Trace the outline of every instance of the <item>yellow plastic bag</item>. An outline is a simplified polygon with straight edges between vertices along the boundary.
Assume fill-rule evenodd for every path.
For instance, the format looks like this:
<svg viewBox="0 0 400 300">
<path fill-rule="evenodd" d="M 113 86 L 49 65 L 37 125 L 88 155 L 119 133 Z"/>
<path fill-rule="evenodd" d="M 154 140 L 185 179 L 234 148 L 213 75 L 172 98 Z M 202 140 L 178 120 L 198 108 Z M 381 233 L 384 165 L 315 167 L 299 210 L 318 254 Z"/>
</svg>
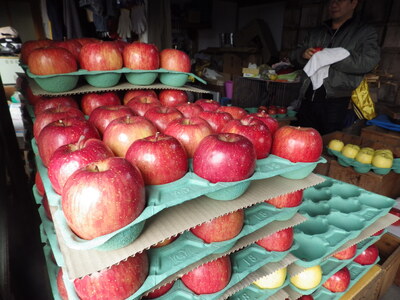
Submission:
<svg viewBox="0 0 400 300">
<path fill-rule="evenodd" d="M 351 97 L 353 105 L 354 110 L 357 115 L 359 119 L 365 119 L 370 120 L 376 117 L 375 107 L 369 92 L 368 84 L 365 77 L 360 84 L 352 93 Z"/>
</svg>

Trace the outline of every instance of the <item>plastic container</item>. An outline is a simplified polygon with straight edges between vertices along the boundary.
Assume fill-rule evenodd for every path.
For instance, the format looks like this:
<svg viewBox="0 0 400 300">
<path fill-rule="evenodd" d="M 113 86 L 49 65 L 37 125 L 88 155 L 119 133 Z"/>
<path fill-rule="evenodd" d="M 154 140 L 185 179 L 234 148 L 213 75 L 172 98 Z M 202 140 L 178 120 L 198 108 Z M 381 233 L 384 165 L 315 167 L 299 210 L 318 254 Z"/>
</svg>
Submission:
<svg viewBox="0 0 400 300">
<path fill-rule="evenodd" d="M 201 78 L 192 73 L 188 73 L 173 71 L 171 71 L 163 69 L 158 70 L 159 74 L 159 78 L 160 82 L 166 85 L 176 87 L 181 87 L 186 84 L 190 75 L 192 77 L 204 84 L 207 84 L 207 82 Z"/>
<path fill-rule="evenodd" d="M 233 97 L 233 81 L 232 81 L 228 80 L 230 81 L 225 81 L 224 85 L 225 87 L 225 93 L 226 97 L 232 99 Z"/>
<path fill-rule="evenodd" d="M 53 295 L 54 300 L 62 300 L 62 299 L 58 291 L 57 282 L 57 276 L 59 269 L 59 267 L 52 261 L 51 256 L 52 251 L 50 247 L 51 246 L 45 245 L 43 248 L 46 264 L 50 282 L 51 291 Z"/>
<path fill-rule="evenodd" d="M 57 93 L 70 91 L 76 87 L 81 73 L 79 71 L 70 73 L 51 75 L 36 75 L 32 74 L 28 69 L 26 72 L 28 76 L 34 80 L 38 85 L 42 89 L 49 92 L 53 92 Z"/>
<path fill-rule="evenodd" d="M 243 300 L 247 299 L 256 300 L 263 300 L 268 298 L 272 296 L 280 290 L 281 290 L 289 285 L 290 281 L 288 275 L 284 283 L 281 287 L 274 289 L 262 289 L 257 287 L 256 285 L 252 284 L 251 285 L 229 297 L 230 300 Z"/>
</svg>

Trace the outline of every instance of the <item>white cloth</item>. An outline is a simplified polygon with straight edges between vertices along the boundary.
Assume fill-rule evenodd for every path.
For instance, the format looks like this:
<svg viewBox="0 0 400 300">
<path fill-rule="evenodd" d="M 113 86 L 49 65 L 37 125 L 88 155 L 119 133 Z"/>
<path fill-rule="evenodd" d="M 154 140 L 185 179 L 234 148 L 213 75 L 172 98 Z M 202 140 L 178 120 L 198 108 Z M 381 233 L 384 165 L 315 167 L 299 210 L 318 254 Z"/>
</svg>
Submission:
<svg viewBox="0 0 400 300">
<path fill-rule="evenodd" d="M 303 69 L 307 75 L 311 78 L 311 81 L 313 86 L 313 90 L 315 90 L 322 86 L 324 79 L 328 77 L 329 73 L 329 68 L 331 64 L 335 63 L 344 59 L 350 55 L 349 51 L 341 47 L 335 48 L 326 48 L 321 51 L 315 53 L 310 59 Z"/>
</svg>

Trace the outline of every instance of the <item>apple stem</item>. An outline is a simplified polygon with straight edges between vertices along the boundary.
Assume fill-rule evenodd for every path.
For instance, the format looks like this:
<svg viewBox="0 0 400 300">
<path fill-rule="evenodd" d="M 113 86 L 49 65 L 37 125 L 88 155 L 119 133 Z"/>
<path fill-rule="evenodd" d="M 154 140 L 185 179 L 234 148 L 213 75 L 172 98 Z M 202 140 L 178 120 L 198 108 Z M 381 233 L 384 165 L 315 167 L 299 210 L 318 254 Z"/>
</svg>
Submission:
<svg viewBox="0 0 400 300">
<path fill-rule="evenodd" d="M 96 164 L 94 170 L 95 168 L 95 172 L 100 172 L 99 168 Z"/>
<path fill-rule="evenodd" d="M 157 141 L 159 137 L 160 132 L 157 131 L 155 135 L 155 140 Z"/>
</svg>

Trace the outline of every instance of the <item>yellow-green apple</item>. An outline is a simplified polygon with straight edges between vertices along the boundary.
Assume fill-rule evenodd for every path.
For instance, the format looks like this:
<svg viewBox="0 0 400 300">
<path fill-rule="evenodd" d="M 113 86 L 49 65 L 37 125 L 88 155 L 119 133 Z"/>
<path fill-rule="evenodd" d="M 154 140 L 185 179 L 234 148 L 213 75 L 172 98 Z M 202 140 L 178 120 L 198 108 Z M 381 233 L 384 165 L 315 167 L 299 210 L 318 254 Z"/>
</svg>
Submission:
<svg viewBox="0 0 400 300">
<path fill-rule="evenodd" d="M 369 265 L 374 264 L 379 255 L 379 250 L 376 245 L 373 244 L 367 248 L 360 254 L 354 259 L 354 263 L 355 262 L 362 265 Z"/>
<path fill-rule="evenodd" d="M 359 152 L 357 154 L 355 158 L 355 160 L 361 163 L 366 164 L 371 164 L 374 155 L 374 151 L 372 148 L 364 147 L 366 148 L 361 148 Z"/>
<path fill-rule="evenodd" d="M 290 282 L 296 287 L 302 290 L 307 290 L 312 289 L 316 287 L 321 283 L 322 277 L 322 269 L 320 265 L 316 265 L 311 267 L 306 268 L 302 271 L 294 276 L 290 277 Z"/>
<path fill-rule="evenodd" d="M 22 63 L 24 64 L 28 64 L 28 58 L 31 52 L 36 49 L 41 48 L 50 47 L 53 42 L 53 40 L 47 39 L 42 39 L 40 40 L 29 40 L 23 43 L 21 47 L 21 51 L 20 58 Z"/>
<path fill-rule="evenodd" d="M 234 133 L 242 135 L 249 139 L 253 143 L 256 153 L 257 159 L 261 159 L 266 158 L 269 154 L 271 149 L 272 137 L 270 132 L 267 126 L 261 121 L 257 119 L 251 117 L 249 118 L 235 119 L 230 121 L 223 127 L 222 132 L 229 133 Z"/>
<path fill-rule="evenodd" d="M 135 140 L 129 148 L 126 154 L 126 159 L 134 165 L 138 167 L 142 174 L 146 185 L 157 185 L 164 184 L 175 181 L 183 177 L 188 172 L 188 159 L 184 148 L 176 138 L 163 134 L 156 133 L 156 134 L 143 139 Z"/>
<path fill-rule="evenodd" d="M 264 111 L 260 111 L 260 112 L 248 114 L 247 116 L 243 117 L 243 119 L 251 118 L 255 118 L 261 121 L 267 126 L 271 133 L 271 136 L 273 136 L 278 128 L 279 128 L 279 122 L 274 118 L 270 116 Z"/>
<path fill-rule="evenodd" d="M 96 295 L 94 299 L 124 299 L 128 298 L 136 292 L 144 283 L 149 273 L 149 260 L 146 252 L 145 252 L 135 254 L 134 256 L 130 256 L 125 260 L 120 261 L 119 263 L 115 264 L 110 267 L 83 277 L 74 280 L 73 283 L 77 294 L 80 299 L 93 299 L 93 295 Z"/>
<path fill-rule="evenodd" d="M 65 49 L 69 51 L 74 56 L 77 61 L 79 60 L 79 56 L 82 45 L 77 41 L 73 39 L 68 39 L 70 40 L 60 41 L 56 41 L 52 43 L 52 46 L 55 47 L 60 47 Z"/>
<path fill-rule="evenodd" d="M 340 293 L 346 291 L 350 283 L 351 277 L 350 273 L 347 267 L 344 267 L 338 271 L 334 274 L 326 281 L 323 284 L 324 287 L 334 293 Z"/>
<path fill-rule="evenodd" d="M 186 102 L 175 107 L 183 114 L 183 115 L 185 118 L 198 117 L 199 113 L 205 110 L 199 105 L 191 102 Z"/>
<path fill-rule="evenodd" d="M 188 101 L 188 96 L 186 92 L 184 91 L 173 89 L 163 89 L 165 90 L 161 90 L 158 96 L 160 101 L 161 105 L 168 107 L 175 107 L 181 104 L 187 103 Z"/>
<path fill-rule="evenodd" d="M 94 109 L 89 116 L 89 122 L 95 126 L 102 135 L 109 124 L 114 120 L 121 117 L 126 116 L 133 116 L 135 115 L 131 108 L 123 105 L 107 105 L 105 106 L 101 106 Z"/>
<path fill-rule="evenodd" d="M 393 152 L 389 149 L 377 149 L 375 152 L 375 154 L 380 154 L 385 153 L 393 158 Z"/>
<path fill-rule="evenodd" d="M 235 106 L 221 106 L 216 110 L 219 112 L 225 112 L 230 114 L 233 118 L 233 119 L 237 119 L 239 120 L 241 119 L 248 114 L 246 110 L 243 108 Z"/>
<path fill-rule="evenodd" d="M 109 105 L 111 106 L 120 105 L 121 103 L 119 96 L 114 92 L 106 92 L 102 93 L 88 93 L 82 96 L 81 103 L 81 108 L 84 114 L 89 116 L 93 110 L 97 108 L 97 107 Z"/>
<path fill-rule="evenodd" d="M 160 60 L 158 48 L 155 45 L 141 42 L 134 42 L 125 46 L 122 53 L 124 65 L 127 68 L 135 70 L 154 70 L 159 69 L 160 65 Z"/>
<path fill-rule="evenodd" d="M 148 110 L 153 107 L 157 107 L 162 105 L 161 104 L 157 97 L 151 96 L 137 96 L 135 97 L 130 99 L 130 101 L 125 105 L 131 108 L 133 112 L 139 116 L 144 116 L 147 111 Z"/>
<path fill-rule="evenodd" d="M 76 60 L 74 56 L 67 50 L 63 48 L 51 47 L 47 47 L 45 48 L 37 48 L 31 52 L 28 58 L 28 66 L 31 73 L 37 75 L 48 75 L 68 73 L 74 72 L 78 70 L 78 65 Z"/>
<path fill-rule="evenodd" d="M 90 240 L 115 231 L 124 227 L 132 222 L 140 215 L 146 204 L 144 184 L 142 176 L 138 168 L 129 163 L 126 159 L 117 157 L 110 157 L 103 160 L 88 164 L 84 167 L 77 170 L 68 178 L 64 186 L 61 199 L 62 207 L 67 223 L 73 232 L 82 239 Z"/>
<path fill-rule="evenodd" d="M 372 161 L 372 165 L 378 168 L 391 168 L 393 165 L 393 157 L 386 153 L 382 152 L 383 153 L 376 154 L 373 156 Z"/>
<path fill-rule="evenodd" d="M 355 244 L 343 250 L 332 255 L 334 257 L 340 260 L 346 260 L 354 257 L 356 253 L 357 249 L 357 245 Z"/>
<path fill-rule="evenodd" d="M 213 111 L 208 111 L 204 110 L 198 114 L 198 118 L 199 117 L 207 121 L 215 133 L 221 133 L 223 128 L 228 121 L 233 120 L 233 118 L 229 113 Z"/>
<path fill-rule="evenodd" d="M 172 120 L 183 118 L 183 116 L 181 112 L 175 108 L 173 107 L 158 106 L 150 108 L 146 111 L 146 112 L 144 116 L 146 118 L 152 122 L 160 132 L 164 132 L 170 122 L 174 121 Z"/>
<path fill-rule="evenodd" d="M 291 207 L 295 207 L 299 206 L 302 202 L 303 194 L 303 190 L 299 190 L 294 192 L 285 194 L 266 200 L 265 202 L 270 204 L 278 208 Z"/>
<path fill-rule="evenodd" d="M 115 155 L 121 157 L 125 157 L 127 151 L 133 142 L 137 140 L 156 134 L 157 130 L 155 126 L 151 122 L 145 118 L 140 116 L 133 116 L 127 115 L 114 120 L 109 124 L 104 132 L 103 136 L 103 140 L 106 145 L 109 146 Z"/>
<path fill-rule="evenodd" d="M 185 286 L 193 292 L 198 295 L 205 294 L 212 294 L 222 290 L 228 285 L 231 278 L 232 270 L 231 263 L 229 255 L 227 255 L 202 265 L 182 276 L 181 279 Z"/>
<path fill-rule="evenodd" d="M 79 109 L 78 105 L 74 98 L 73 97 L 63 96 L 59 96 L 61 97 L 44 98 L 40 98 L 40 99 L 34 106 L 34 113 L 36 117 L 40 114 L 47 109 L 54 108 L 61 106 L 70 106 Z"/>
<path fill-rule="evenodd" d="M 332 139 L 328 144 L 328 148 L 332 150 L 340 152 L 340 150 L 341 152 L 344 146 L 344 142 L 340 140 L 336 139 Z"/>
<path fill-rule="evenodd" d="M 292 227 L 291 227 L 278 231 L 259 240 L 255 243 L 262 247 L 268 251 L 272 251 L 283 252 L 288 250 L 292 247 L 293 243 L 294 236 L 294 232 Z"/>
<path fill-rule="evenodd" d="M 62 300 L 69 300 L 67 290 L 64 283 L 63 277 L 63 273 L 62 268 L 59 268 L 58 272 L 57 273 L 56 281 L 58 290 L 58 292 Z"/>
<path fill-rule="evenodd" d="M 168 292 L 173 286 L 175 282 L 176 281 L 171 281 L 173 282 L 168 283 L 157 289 L 153 291 L 142 297 L 144 298 L 142 299 L 154 299 L 160 297 Z"/>
<path fill-rule="evenodd" d="M 45 193 L 45 191 L 42 179 L 41 178 L 40 173 L 37 171 L 36 170 L 35 177 L 35 182 L 36 188 L 39 194 L 42 198 Z"/>
<path fill-rule="evenodd" d="M 65 183 L 67 180 L 74 172 L 90 163 L 102 160 L 114 156 L 113 153 L 107 145 L 102 141 L 98 139 L 85 139 L 83 135 L 78 142 L 61 146 L 52 154 L 48 167 L 48 176 L 51 184 L 56 193 L 61 194 Z"/>
<path fill-rule="evenodd" d="M 275 133 L 273 137 L 271 154 L 290 160 L 292 162 L 316 162 L 321 155 L 323 146 L 322 138 L 318 131 L 313 128 L 307 127 L 281 126 Z"/>
<path fill-rule="evenodd" d="M 213 183 L 220 182 L 228 182 L 244 180 L 248 178 L 254 173 L 256 161 L 256 153 L 253 145 L 251 141 L 242 135 L 230 133 L 222 133 L 220 134 L 213 134 L 206 137 L 201 141 L 193 156 L 193 170 L 195 174 Z"/>
<path fill-rule="evenodd" d="M 203 109 L 205 111 L 215 111 L 221 106 L 220 103 L 214 100 L 210 99 L 199 99 L 195 101 L 195 104 L 200 105 Z"/>
<path fill-rule="evenodd" d="M 276 289 L 282 286 L 284 283 L 286 279 L 287 272 L 287 268 L 285 267 L 275 271 L 272 273 L 262 277 L 259 279 L 253 282 L 253 284 L 262 289 Z"/>
<path fill-rule="evenodd" d="M 117 70 L 123 68 L 123 60 L 122 56 L 118 47 L 115 43 L 111 42 L 103 42 L 98 43 L 89 43 L 82 46 L 79 57 L 79 61 L 81 68 L 90 71 L 104 71 Z"/>
<path fill-rule="evenodd" d="M 164 69 L 172 71 L 185 72 L 190 72 L 191 68 L 191 61 L 189 56 L 184 52 L 180 50 L 166 48 L 168 49 L 163 49 L 160 53 L 160 67 Z"/>
<path fill-rule="evenodd" d="M 83 135 L 85 139 L 94 138 L 99 139 L 100 137 L 98 131 L 87 121 L 80 118 L 72 117 L 74 118 L 68 117 L 67 118 L 55 121 L 43 128 L 37 140 L 39 155 L 42 160 L 43 165 L 47 168 L 51 157 L 58 148 L 64 145 L 77 142 Z"/>
<path fill-rule="evenodd" d="M 150 89 L 137 89 L 133 90 L 130 90 L 125 92 L 123 99 L 123 104 L 125 105 L 132 99 L 136 97 L 143 96 L 147 97 L 149 96 L 153 97 L 158 98 L 158 97 L 155 91 Z"/>
<path fill-rule="evenodd" d="M 196 117 L 192 118 L 180 118 L 172 121 L 168 125 L 164 132 L 167 135 L 173 136 L 181 143 L 185 150 L 187 154 L 188 158 L 192 158 L 194 153 L 202 139 L 214 132 L 211 127 L 206 120 Z"/>
<path fill-rule="evenodd" d="M 243 209 L 238 210 L 216 218 L 197 226 L 191 229 L 192 233 L 207 243 L 226 241 L 231 239 L 237 236 L 241 231 L 243 227 L 244 223 L 245 214 Z"/>
<path fill-rule="evenodd" d="M 343 156 L 353 159 L 356 157 L 360 149 L 361 148 L 357 145 L 351 144 L 345 144 L 341 152 Z"/>
</svg>

